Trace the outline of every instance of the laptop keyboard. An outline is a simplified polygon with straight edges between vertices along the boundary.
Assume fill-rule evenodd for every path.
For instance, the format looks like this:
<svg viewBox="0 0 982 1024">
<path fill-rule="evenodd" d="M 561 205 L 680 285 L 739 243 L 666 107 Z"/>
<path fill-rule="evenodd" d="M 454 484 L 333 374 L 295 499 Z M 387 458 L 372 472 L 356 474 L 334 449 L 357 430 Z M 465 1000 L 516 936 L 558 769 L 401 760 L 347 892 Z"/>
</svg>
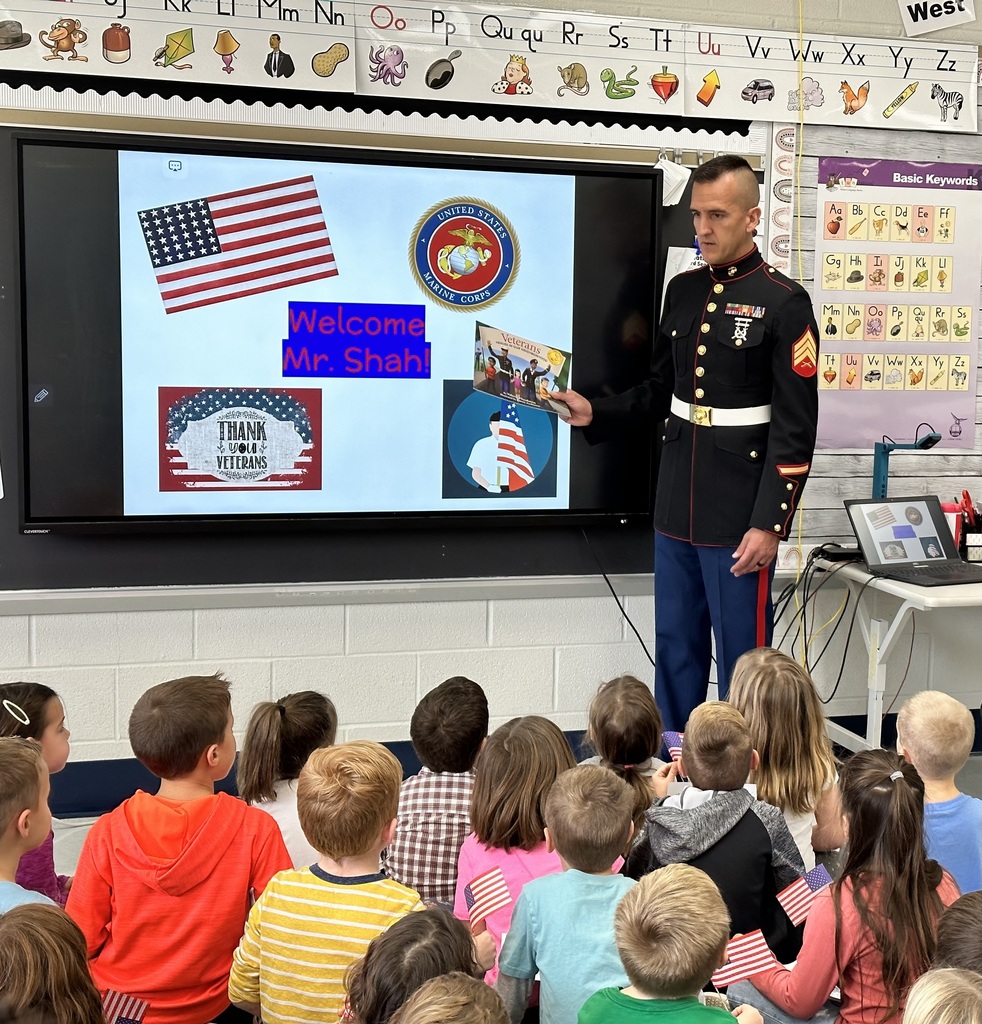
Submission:
<svg viewBox="0 0 982 1024">
<path fill-rule="evenodd" d="M 933 565 L 912 567 L 908 569 L 902 568 L 890 569 L 890 574 L 895 578 L 908 577 L 925 578 L 923 577 L 945 578 L 964 575 L 967 568 L 970 575 L 974 570 L 970 569 L 965 563 L 950 563 L 942 565 Z"/>
</svg>

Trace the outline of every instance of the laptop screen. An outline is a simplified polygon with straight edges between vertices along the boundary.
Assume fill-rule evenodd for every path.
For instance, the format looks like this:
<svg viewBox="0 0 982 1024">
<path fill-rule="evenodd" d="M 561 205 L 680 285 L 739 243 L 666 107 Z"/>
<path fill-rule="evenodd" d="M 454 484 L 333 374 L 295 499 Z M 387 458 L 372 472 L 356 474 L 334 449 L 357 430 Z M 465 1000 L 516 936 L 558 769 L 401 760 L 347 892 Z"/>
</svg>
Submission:
<svg viewBox="0 0 982 1024">
<path fill-rule="evenodd" d="M 944 560 L 961 560 L 937 495 L 844 502 L 864 557 L 870 567 L 884 567 Z"/>
</svg>

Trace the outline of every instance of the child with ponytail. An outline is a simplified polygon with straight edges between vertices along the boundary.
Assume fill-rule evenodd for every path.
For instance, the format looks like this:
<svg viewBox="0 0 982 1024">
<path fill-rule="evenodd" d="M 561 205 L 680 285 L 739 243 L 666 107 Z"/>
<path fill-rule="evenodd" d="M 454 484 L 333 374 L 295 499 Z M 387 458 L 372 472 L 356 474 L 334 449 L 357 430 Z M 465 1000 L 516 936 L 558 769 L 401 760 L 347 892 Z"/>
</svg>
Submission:
<svg viewBox="0 0 982 1024">
<path fill-rule="evenodd" d="M 959 897 L 957 886 L 935 861 L 926 858 L 923 831 L 924 785 L 914 768 L 890 750 L 858 751 L 841 767 L 840 787 L 848 844 L 840 879 L 817 895 L 805 924 L 803 944 L 793 970 L 778 965 L 730 988 L 728 995 L 733 1003 L 748 1003 L 760 1009 L 767 1021 L 809 1020 L 847 1024 L 899 1024 L 909 988 L 931 965 L 941 910 Z M 841 989 L 841 1005 L 826 1003 L 836 983 Z"/>
<path fill-rule="evenodd" d="M 297 811 L 297 782 L 302 768 L 313 749 L 334 745 L 338 722 L 335 706 L 328 697 L 316 691 L 300 691 L 281 698 L 275 702 L 262 702 L 255 707 L 249 722 L 237 767 L 237 785 L 240 796 L 249 803 L 267 812 L 276 820 L 295 869 L 317 863 L 320 854 L 310 846 L 300 826 Z"/>
</svg>

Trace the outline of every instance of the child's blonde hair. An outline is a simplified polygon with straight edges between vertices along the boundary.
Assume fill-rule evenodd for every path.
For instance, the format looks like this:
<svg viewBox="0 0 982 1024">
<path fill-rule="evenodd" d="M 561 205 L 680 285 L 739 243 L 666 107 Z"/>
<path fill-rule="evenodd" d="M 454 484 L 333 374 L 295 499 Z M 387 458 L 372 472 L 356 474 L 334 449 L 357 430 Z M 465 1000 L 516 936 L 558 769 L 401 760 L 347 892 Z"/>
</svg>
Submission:
<svg viewBox="0 0 982 1024">
<path fill-rule="evenodd" d="M 0 742 L 0 839 L 13 822 L 26 810 L 33 810 L 38 807 L 43 777 L 48 773 L 44 762 L 40 745 L 35 740 L 16 737 L 1 737 Z"/>
<path fill-rule="evenodd" d="M 730 915 L 716 885 L 702 870 L 680 863 L 663 867 L 644 876 L 621 900 L 615 912 L 615 942 L 626 973 L 632 984 L 646 996 L 662 999 L 676 999 L 696 995 L 708 981 L 720 963 L 730 935 Z"/>
<path fill-rule="evenodd" d="M 814 811 L 823 791 L 834 781 L 837 767 L 817 692 L 807 671 L 790 657 L 773 648 L 762 647 L 744 653 L 735 663 L 731 678 L 728 701 L 742 713 L 749 727 L 752 743 L 759 755 L 759 764 L 752 774 L 758 798 L 786 812 L 804 814 Z"/>
<path fill-rule="evenodd" d="M 963 704 L 950 695 L 937 691 L 921 691 L 904 702 L 898 714 L 897 723 L 898 741 L 909 756 L 910 761 L 924 780 L 938 781 L 953 777 L 964 765 L 971 751 L 975 736 L 975 724 L 971 711 Z"/>
<path fill-rule="evenodd" d="M 735 707 L 723 702 L 706 702 L 693 710 L 685 727 L 682 750 L 682 763 L 693 785 L 701 789 L 731 791 L 741 789 L 747 781 L 750 771 L 753 748 L 750 732 L 743 717 Z"/>
<path fill-rule="evenodd" d="M 478 839 L 487 846 L 508 850 L 514 848 L 529 851 L 544 841 L 544 803 L 549 789 L 562 772 L 575 766 L 572 751 L 562 731 L 552 722 L 538 715 L 513 719 L 493 732 L 477 760 L 470 810 L 471 825 Z"/>
<path fill-rule="evenodd" d="M 360 740 L 336 746 L 317 749 L 312 752 L 300 773 L 297 790 L 297 806 L 300 825 L 308 841 L 314 849 L 336 861 L 346 857 L 363 855 L 369 851 L 387 824 L 396 817 L 402 774 L 400 762 L 383 746 L 375 742 Z"/>
<path fill-rule="evenodd" d="M 948 968 L 931 970 L 924 974 L 914 983 L 909 992 L 903 1017 L 904 1024 L 982 1024 L 982 977 L 971 971 Z"/>
<path fill-rule="evenodd" d="M 545 804 L 545 822 L 557 851 L 570 867 L 586 873 L 609 871 L 616 858 L 628 849 L 634 797 L 631 788 L 607 768 L 597 765 L 580 765 L 562 773 L 550 789 Z"/>
<path fill-rule="evenodd" d="M 509 1018 L 500 996 L 482 980 L 457 972 L 434 978 L 422 985 L 396 1013 L 391 1019 L 391 1024 L 508 1024 Z"/>
<path fill-rule="evenodd" d="M 586 741 L 599 757 L 602 765 L 612 770 L 631 786 L 635 797 L 633 817 L 636 828 L 640 827 L 645 812 L 652 802 L 653 794 L 647 779 L 638 769 L 657 755 L 662 743 L 662 718 L 650 687 L 631 675 L 621 675 L 602 684 L 590 705 Z"/>
<path fill-rule="evenodd" d="M 68 1024 L 104 1024 L 100 997 L 89 974 L 86 941 L 80 929 L 61 908 L 45 904 L 26 904 L 12 908 L 0 916 L 0 999 L 0 1004 L 17 1020 L 39 1020 Z"/>
</svg>

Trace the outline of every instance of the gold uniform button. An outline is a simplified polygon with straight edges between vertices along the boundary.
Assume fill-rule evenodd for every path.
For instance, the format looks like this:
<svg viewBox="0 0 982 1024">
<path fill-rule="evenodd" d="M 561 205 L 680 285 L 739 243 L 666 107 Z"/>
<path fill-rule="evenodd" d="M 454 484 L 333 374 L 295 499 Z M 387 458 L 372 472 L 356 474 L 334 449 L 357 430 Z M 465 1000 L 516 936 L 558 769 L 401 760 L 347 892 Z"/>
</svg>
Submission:
<svg viewBox="0 0 982 1024">
<path fill-rule="evenodd" d="M 742 340 L 738 339 L 734 340 L 734 344 L 737 348 L 742 346 Z"/>
<path fill-rule="evenodd" d="M 710 302 L 707 307 L 707 312 L 714 312 L 717 308 L 717 304 L 714 302 Z"/>
<path fill-rule="evenodd" d="M 722 283 L 715 284 L 713 289 L 714 293 L 718 294 L 723 293 L 724 287 Z"/>
<path fill-rule="evenodd" d="M 782 508 L 780 509 L 785 511 L 789 508 L 788 507 L 787 503 L 782 503 L 780 507 Z"/>
<path fill-rule="evenodd" d="M 775 532 L 780 532 L 781 528 L 779 524 L 775 524 L 774 528 L 773 528 Z"/>
<path fill-rule="evenodd" d="M 697 388 L 695 391 L 695 397 L 699 399 L 703 398 L 705 393 L 703 389 Z"/>
<path fill-rule="evenodd" d="M 700 329 L 703 334 L 707 333 L 711 330 L 711 325 L 707 323 L 703 323 Z"/>
<path fill-rule="evenodd" d="M 707 351 L 707 346 L 700 344 L 697 348 L 697 355 L 705 355 Z"/>
<path fill-rule="evenodd" d="M 790 482 L 786 484 L 786 489 L 789 491 L 793 490 L 794 485 Z"/>
<path fill-rule="evenodd" d="M 695 370 L 695 375 L 698 377 L 702 377 L 705 372 L 705 368 L 701 366 L 697 366 Z"/>
<path fill-rule="evenodd" d="M 672 331 L 672 336 L 673 338 L 677 336 L 677 331 L 675 330 Z"/>
<path fill-rule="evenodd" d="M 750 454 L 750 458 L 754 459 L 758 458 L 758 453 L 756 450 L 752 450 Z"/>
</svg>

